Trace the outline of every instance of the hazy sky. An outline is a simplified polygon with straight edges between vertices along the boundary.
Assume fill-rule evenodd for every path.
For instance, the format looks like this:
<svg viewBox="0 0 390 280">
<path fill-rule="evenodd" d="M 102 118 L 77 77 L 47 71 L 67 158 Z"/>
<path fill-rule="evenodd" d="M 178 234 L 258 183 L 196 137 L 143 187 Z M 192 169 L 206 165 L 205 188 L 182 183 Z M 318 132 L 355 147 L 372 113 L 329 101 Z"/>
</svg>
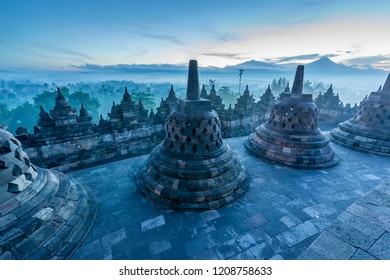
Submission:
<svg viewBox="0 0 390 280">
<path fill-rule="evenodd" d="M 0 68 L 10 67 L 65 68 L 87 64 L 109 65 L 116 64 L 187 63 L 189 59 L 197 58 L 200 65 L 224 66 L 240 63 L 251 59 L 278 62 L 307 62 L 325 54 L 335 61 L 362 67 L 369 65 L 390 70 L 390 0 L 361 1 L 357 0 L 300 0 L 249 0 L 224 1 L 182 0 L 137 0 L 0 0 Z"/>
</svg>

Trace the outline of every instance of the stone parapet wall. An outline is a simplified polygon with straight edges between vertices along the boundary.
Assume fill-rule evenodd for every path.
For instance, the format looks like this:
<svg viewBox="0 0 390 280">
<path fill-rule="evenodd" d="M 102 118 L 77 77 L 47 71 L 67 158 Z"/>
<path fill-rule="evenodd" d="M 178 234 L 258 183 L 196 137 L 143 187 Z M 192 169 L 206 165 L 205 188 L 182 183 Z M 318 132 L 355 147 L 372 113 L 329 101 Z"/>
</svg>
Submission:
<svg viewBox="0 0 390 280">
<path fill-rule="evenodd" d="M 153 148 L 163 139 L 164 133 L 164 128 L 162 124 L 156 125 L 144 125 L 137 128 L 109 131 L 97 133 L 92 133 L 84 135 L 62 139 L 48 139 L 31 142 L 21 139 L 32 162 L 42 167 L 50 168 L 54 168 L 63 172 L 80 169 L 99 164 L 120 159 L 148 153 Z"/>
</svg>

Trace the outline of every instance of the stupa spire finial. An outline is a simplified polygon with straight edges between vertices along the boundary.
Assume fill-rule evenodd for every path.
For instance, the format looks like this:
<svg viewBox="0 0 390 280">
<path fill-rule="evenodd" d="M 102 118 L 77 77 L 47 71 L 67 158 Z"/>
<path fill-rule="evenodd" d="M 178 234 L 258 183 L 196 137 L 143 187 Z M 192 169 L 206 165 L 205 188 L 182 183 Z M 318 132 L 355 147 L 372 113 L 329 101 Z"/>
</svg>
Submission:
<svg viewBox="0 0 390 280">
<path fill-rule="evenodd" d="M 190 60 L 189 63 L 188 81 L 187 84 L 187 100 L 199 100 L 200 98 L 199 84 L 198 69 L 198 64 L 196 60 Z"/>
<path fill-rule="evenodd" d="M 304 71 L 304 66 L 302 65 L 298 65 L 297 68 L 296 72 L 292 89 L 291 93 L 294 94 L 302 94 L 303 85 Z"/>
</svg>

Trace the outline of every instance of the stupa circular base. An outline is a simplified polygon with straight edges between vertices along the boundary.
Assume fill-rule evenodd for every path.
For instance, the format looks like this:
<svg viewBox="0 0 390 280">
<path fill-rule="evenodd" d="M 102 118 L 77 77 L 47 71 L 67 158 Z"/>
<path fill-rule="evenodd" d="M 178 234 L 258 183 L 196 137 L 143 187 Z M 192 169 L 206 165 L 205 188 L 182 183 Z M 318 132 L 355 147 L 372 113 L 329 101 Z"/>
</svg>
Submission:
<svg viewBox="0 0 390 280">
<path fill-rule="evenodd" d="M 179 160 L 173 159 L 166 155 L 163 146 L 159 145 L 152 151 L 151 156 L 145 167 L 140 169 L 135 178 L 137 187 L 144 198 L 156 205 L 160 207 L 183 211 L 202 211 L 219 208 L 234 202 L 244 194 L 249 184 L 249 180 L 246 169 L 242 165 L 227 145 L 216 154 L 208 159 L 185 157 Z"/>
<path fill-rule="evenodd" d="M 384 156 L 390 156 L 390 135 L 385 139 L 383 134 L 381 139 L 370 137 L 370 134 L 364 133 L 364 129 L 348 130 L 348 128 L 352 125 L 347 121 L 341 124 L 340 124 L 338 128 L 333 129 L 330 133 L 330 137 L 331 141 L 342 146 L 363 152 L 376 154 Z"/>
<path fill-rule="evenodd" d="M 263 125 L 256 129 L 256 131 L 249 136 L 245 143 L 246 148 L 255 155 L 265 161 L 275 164 L 298 169 L 320 169 L 329 168 L 336 165 L 339 161 L 338 157 L 329 146 L 329 139 L 321 133 L 310 135 L 288 135 L 279 133 L 268 129 Z"/>
<path fill-rule="evenodd" d="M 27 189 L 4 201 L 0 205 L 1 219 L 8 221 L 2 227 L 0 233 L 0 259 L 31 259 L 35 260 L 52 259 L 66 259 L 70 257 L 84 239 L 92 226 L 96 216 L 97 209 L 93 193 L 87 188 L 68 180 L 65 175 L 59 172 L 36 168 L 37 174 L 36 178 Z"/>
</svg>

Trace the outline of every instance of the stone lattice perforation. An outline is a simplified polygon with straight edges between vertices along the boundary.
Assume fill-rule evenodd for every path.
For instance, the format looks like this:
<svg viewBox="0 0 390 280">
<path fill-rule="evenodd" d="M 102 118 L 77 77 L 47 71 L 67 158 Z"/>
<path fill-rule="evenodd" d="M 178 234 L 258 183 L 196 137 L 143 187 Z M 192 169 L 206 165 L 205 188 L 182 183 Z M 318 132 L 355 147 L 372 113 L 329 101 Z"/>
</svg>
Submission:
<svg viewBox="0 0 390 280">
<path fill-rule="evenodd" d="M 269 118 L 267 124 L 270 128 L 277 129 L 283 131 L 289 131 L 306 132 L 311 133 L 317 131 L 318 129 L 317 121 L 318 117 L 318 110 L 314 103 L 313 104 L 301 103 L 291 104 L 287 102 L 280 102 L 275 105 Z"/>
<path fill-rule="evenodd" d="M 12 193 L 16 193 L 20 192 L 29 186 L 36 177 L 37 173 L 35 168 L 30 162 L 27 155 L 21 146 L 20 142 L 9 134 L 7 138 L 3 139 L 0 147 L 1 151 L 0 158 L 0 187 L 6 185 L 7 185 L 7 191 Z"/>
<path fill-rule="evenodd" d="M 361 126 L 377 126 L 382 128 L 383 126 L 390 127 L 390 102 L 386 103 L 374 102 L 370 99 L 367 99 L 362 101 L 360 105 L 357 113 L 354 117 L 355 120 L 360 123 Z"/>
<path fill-rule="evenodd" d="M 200 154 L 213 152 L 223 147 L 223 144 L 221 132 L 221 124 L 218 117 L 209 118 L 179 119 L 174 116 L 171 116 L 166 125 L 166 137 L 164 143 L 165 148 L 170 151 L 182 154 Z"/>
</svg>

